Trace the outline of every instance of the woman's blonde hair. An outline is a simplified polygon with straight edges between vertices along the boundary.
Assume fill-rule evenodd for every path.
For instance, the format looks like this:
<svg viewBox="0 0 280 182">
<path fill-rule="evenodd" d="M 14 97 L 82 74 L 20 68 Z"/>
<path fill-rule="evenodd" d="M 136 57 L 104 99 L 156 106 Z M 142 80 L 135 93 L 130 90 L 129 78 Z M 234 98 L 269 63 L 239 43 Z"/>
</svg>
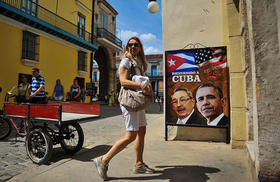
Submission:
<svg viewBox="0 0 280 182">
<path fill-rule="evenodd" d="M 144 53 L 143 45 L 139 38 L 137 37 L 131 37 L 127 42 L 125 49 L 125 53 L 123 54 L 122 58 L 126 58 L 133 59 L 132 55 L 131 54 L 128 50 L 128 45 L 129 41 L 133 39 L 134 40 L 135 40 L 139 43 L 140 47 L 139 55 L 138 55 L 142 61 L 143 71 L 145 72 L 147 69 L 147 64 L 146 59 Z"/>
</svg>

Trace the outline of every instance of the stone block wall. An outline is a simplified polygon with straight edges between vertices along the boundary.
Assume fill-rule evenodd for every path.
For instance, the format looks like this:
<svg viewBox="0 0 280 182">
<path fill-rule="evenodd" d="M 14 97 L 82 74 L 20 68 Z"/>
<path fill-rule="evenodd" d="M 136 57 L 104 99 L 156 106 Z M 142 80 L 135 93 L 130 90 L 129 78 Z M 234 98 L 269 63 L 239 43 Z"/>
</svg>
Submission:
<svg viewBox="0 0 280 182">
<path fill-rule="evenodd" d="M 261 182 L 276 181 L 280 181 L 280 118 L 280 112 L 277 110 L 280 105 L 280 84 L 279 80 L 280 76 L 279 69 L 280 58 L 279 51 L 279 21 L 280 17 L 278 12 L 280 8 L 280 4 L 277 0 L 257 1 L 243 0 L 242 2 L 245 12 L 243 18 L 244 32 L 243 36 L 244 50 L 250 54 L 248 55 L 244 55 L 246 64 L 250 68 L 246 70 L 248 73 L 246 77 L 247 89 L 247 101 L 249 113 L 249 122 L 253 129 L 249 129 L 252 133 L 249 138 L 254 140 L 254 150 L 256 174 Z"/>
<path fill-rule="evenodd" d="M 247 141 L 248 136 L 247 135 L 246 110 L 246 104 L 245 99 L 246 101 L 245 84 L 245 68 L 242 45 L 241 28 L 241 22 L 238 10 L 232 0 L 228 0 L 226 3 L 227 14 L 228 20 L 228 64 L 230 76 L 230 92 L 231 126 L 231 138 L 232 148 L 244 147 L 245 141 Z"/>
</svg>

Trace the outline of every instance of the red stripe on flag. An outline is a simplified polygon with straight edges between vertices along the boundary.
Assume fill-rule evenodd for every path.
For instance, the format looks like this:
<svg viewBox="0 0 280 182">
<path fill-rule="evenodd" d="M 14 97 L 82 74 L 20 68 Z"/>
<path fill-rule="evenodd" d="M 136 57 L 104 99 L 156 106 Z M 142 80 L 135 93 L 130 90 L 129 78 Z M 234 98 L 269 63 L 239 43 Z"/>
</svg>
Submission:
<svg viewBox="0 0 280 182">
<path fill-rule="evenodd" d="M 172 55 L 173 54 L 167 54 L 167 70 L 169 74 L 173 72 L 179 67 L 186 62 L 186 60 L 180 57 Z"/>
</svg>

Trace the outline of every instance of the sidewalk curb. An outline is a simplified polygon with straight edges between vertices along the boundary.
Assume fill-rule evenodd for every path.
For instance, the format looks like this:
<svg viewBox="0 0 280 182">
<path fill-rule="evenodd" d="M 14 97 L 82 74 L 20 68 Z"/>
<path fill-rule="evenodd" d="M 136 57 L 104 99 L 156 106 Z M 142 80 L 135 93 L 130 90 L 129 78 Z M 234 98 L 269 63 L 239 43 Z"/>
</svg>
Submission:
<svg viewBox="0 0 280 182">
<path fill-rule="evenodd" d="M 25 182 L 31 179 L 36 176 L 37 176 L 46 172 L 63 164 L 72 160 L 72 158 L 68 158 L 70 159 L 64 159 L 55 163 L 52 164 L 48 166 L 44 165 L 39 166 L 35 167 L 32 168 L 16 176 L 7 181 L 10 182 Z"/>
</svg>

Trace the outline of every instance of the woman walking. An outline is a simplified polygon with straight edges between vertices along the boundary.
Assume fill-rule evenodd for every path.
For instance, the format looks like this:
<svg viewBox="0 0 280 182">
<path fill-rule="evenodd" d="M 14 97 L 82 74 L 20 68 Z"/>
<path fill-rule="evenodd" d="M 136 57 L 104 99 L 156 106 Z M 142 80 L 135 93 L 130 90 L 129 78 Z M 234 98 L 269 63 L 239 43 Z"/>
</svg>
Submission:
<svg viewBox="0 0 280 182">
<path fill-rule="evenodd" d="M 149 167 L 143 162 L 144 141 L 146 130 L 146 126 L 147 124 L 144 110 L 139 111 L 135 112 L 129 112 L 124 106 L 120 105 L 124 117 L 126 129 L 126 133 L 124 137 L 117 141 L 108 152 L 104 155 L 94 159 L 94 162 L 98 171 L 100 177 L 105 180 L 108 180 L 107 172 L 109 163 L 112 158 L 121 151 L 129 144 L 135 140 L 134 149 L 135 147 L 136 158 L 135 165 L 133 169 L 133 173 L 152 173 L 155 171 Z M 152 95 L 152 88 L 142 83 L 132 81 L 131 79 L 133 75 L 143 75 L 143 72 L 147 70 L 147 65 L 144 54 L 143 46 L 139 38 L 133 37 L 128 40 L 128 42 L 126 46 L 126 50 L 119 67 L 119 74 L 120 82 L 123 87 L 138 90 L 136 89 L 141 89 L 145 95 Z"/>
</svg>

